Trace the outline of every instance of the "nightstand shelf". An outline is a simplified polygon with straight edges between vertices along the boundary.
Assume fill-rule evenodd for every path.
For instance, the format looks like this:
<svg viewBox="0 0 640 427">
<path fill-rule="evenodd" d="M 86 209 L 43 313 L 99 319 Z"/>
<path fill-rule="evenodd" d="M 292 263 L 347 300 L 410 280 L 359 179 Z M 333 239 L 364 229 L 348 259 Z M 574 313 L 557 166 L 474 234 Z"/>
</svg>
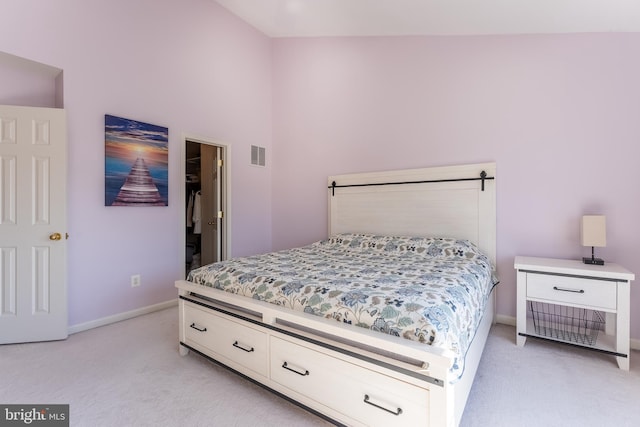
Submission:
<svg viewBox="0 0 640 427">
<path fill-rule="evenodd" d="M 524 346 L 527 337 L 535 337 L 586 348 L 615 355 L 620 369 L 629 370 L 629 331 L 630 315 L 629 310 L 630 282 L 635 279 L 635 275 L 619 265 L 608 263 L 604 266 L 583 264 L 580 260 L 566 260 L 526 257 L 516 257 L 514 265 L 517 271 L 517 346 Z"/>
<path fill-rule="evenodd" d="M 611 335 L 607 335 L 603 333 L 598 335 L 597 340 L 592 344 L 582 344 L 573 340 L 568 340 L 560 338 L 556 338 L 543 334 L 536 333 L 532 318 L 527 318 L 526 333 L 519 333 L 519 335 L 547 340 L 575 346 L 587 348 L 593 350 L 598 351 L 617 356 L 627 357 L 627 354 L 617 353 L 615 345 L 615 337 Z"/>
</svg>

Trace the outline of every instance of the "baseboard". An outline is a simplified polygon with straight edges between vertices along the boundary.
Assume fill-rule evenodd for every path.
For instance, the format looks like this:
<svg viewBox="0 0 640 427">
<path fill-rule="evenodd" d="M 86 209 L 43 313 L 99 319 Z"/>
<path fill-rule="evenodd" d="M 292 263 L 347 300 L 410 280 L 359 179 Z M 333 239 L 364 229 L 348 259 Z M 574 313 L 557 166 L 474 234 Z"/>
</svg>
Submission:
<svg viewBox="0 0 640 427">
<path fill-rule="evenodd" d="M 80 332 L 99 327 L 118 322 L 164 309 L 178 305 L 178 299 L 173 299 L 168 301 L 144 307 L 130 311 L 110 316 L 79 324 L 68 327 L 68 333 L 69 335 Z"/>
<path fill-rule="evenodd" d="M 516 327 L 516 318 L 511 316 L 501 315 L 496 315 L 496 322 L 498 323 L 507 325 Z M 630 348 L 634 350 L 640 350 L 640 340 L 638 339 L 631 338 L 630 341 Z"/>
<path fill-rule="evenodd" d="M 496 323 L 504 324 L 507 325 L 516 327 L 516 319 L 515 317 L 497 314 L 496 317 Z"/>
<path fill-rule="evenodd" d="M 68 330 L 69 335 L 102 326 L 114 323 L 168 308 L 172 307 L 178 304 L 178 299 L 175 299 L 130 311 L 75 325 L 69 327 Z M 498 323 L 516 327 L 516 317 L 497 314 L 496 319 L 497 324 Z M 640 340 L 631 338 L 630 341 L 630 348 L 634 350 L 640 350 Z"/>
</svg>

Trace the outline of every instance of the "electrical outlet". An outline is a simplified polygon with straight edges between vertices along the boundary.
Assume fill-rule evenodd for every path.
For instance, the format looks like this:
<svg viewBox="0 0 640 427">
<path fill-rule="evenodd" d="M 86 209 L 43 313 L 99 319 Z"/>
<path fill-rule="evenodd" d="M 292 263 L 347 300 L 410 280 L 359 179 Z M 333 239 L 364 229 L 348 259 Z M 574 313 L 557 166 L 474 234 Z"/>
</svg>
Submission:
<svg viewBox="0 0 640 427">
<path fill-rule="evenodd" d="M 141 275 L 137 274 L 138 275 L 132 275 L 130 280 L 131 282 L 131 287 L 137 287 L 141 285 Z"/>
</svg>

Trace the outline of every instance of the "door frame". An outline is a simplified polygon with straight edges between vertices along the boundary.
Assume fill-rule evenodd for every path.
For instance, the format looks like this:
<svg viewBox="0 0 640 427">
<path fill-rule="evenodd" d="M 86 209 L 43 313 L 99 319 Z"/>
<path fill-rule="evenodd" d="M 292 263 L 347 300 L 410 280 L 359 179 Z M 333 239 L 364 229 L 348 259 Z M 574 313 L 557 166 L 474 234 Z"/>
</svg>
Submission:
<svg viewBox="0 0 640 427">
<path fill-rule="evenodd" d="M 181 142 L 181 161 L 180 168 L 181 184 L 179 193 L 181 216 L 181 228 L 182 278 L 186 277 L 186 254 L 184 249 L 186 246 L 186 235 L 185 231 L 186 223 L 186 209 L 184 208 L 186 201 L 186 143 L 190 142 L 215 146 L 221 148 L 221 158 L 223 162 L 222 173 L 222 186 L 221 207 L 224 213 L 220 228 L 222 233 L 221 250 L 221 260 L 227 260 L 231 253 L 231 220 L 232 216 L 231 211 L 231 184 L 230 161 L 231 148 L 229 144 L 209 138 L 182 133 Z"/>
</svg>

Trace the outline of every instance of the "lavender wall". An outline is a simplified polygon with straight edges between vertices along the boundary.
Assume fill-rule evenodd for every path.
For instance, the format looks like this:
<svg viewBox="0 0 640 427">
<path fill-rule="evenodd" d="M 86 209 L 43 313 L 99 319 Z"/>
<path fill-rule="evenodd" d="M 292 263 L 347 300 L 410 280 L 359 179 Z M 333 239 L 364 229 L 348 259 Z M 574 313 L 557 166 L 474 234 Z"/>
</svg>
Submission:
<svg viewBox="0 0 640 427">
<path fill-rule="evenodd" d="M 57 98 L 58 89 L 56 85 L 59 76 L 63 75 L 62 70 L 6 53 L 0 51 L 0 102 L 4 105 L 19 105 L 35 107 L 58 107 Z"/>
<path fill-rule="evenodd" d="M 68 247 L 69 324 L 74 325 L 176 298 L 173 282 L 183 273 L 182 201 L 179 197 L 184 180 L 180 175 L 181 147 L 185 133 L 217 140 L 230 144 L 232 197 L 232 256 L 269 250 L 271 245 L 271 169 L 249 166 L 251 143 L 271 148 L 271 41 L 210 0 L 116 0 L 106 1 L 60 0 L 49 2 L 38 0 L 4 0 L 2 6 L 4 22 L 0 27 L 0 51 L 62 69 L 64 74 L 64 102 L 68 118 L 68 229 L 70 236 Z M 169 127 L 169 206 L 164 208 L 126 208 L 104 207 L 104 113 L 116 115 Z M 28 79 L 24 76 L 6 80 L 12 73 L 5 63 L 0 88 L 0 102 L 12 103 L 10 88 L 17 84 L 28 92 Z M 132 289 L 128 280 L 132 274 L 142 274 L 142 286 Z"/>
<path fill-rule="evenodd" d="M 608 246 L 598 253 L 640 274 L 640 232 L 634 222 L 640 201 L 633 187 L 639 180 L 637 139 L 640 135 L 640 34 L 601 34 L 525 36 L 286 39 L 269 40 L 209 0 L 159 1 L 6 0 L 3 4 L 4 21 L 0 29 L 0 50 L 64 70 L 64 101 L 69 123 L 69 324 L 74 325 L 174 298 L 173 280 L 181 275 L 181 244 L 180 155 L 183 133 L 216 139 L 231 144 L 232 255 L 243 255 L 307 243 L 326 236 L 326 177 L 331 174 L 464 163 L 496 161 L 498 170 L 498 266 L 502 280 L 499 296 L 499 314 L 515 316 L 515 274 L 512 267 L 514 255 L 578 258 L 588 252 L 579 246 L 579 217 L 586 212 L 608 215 Z M 169 127 L 170 135 L 170 206 L 166 208 L 104 208 L 104 176 L 103 119 L 105 112 Z M 51 85 L 37 77 L 18 76 L 0 63 L 0 102 L 17 92 L 4 83 L 42 84 L 45 99 L 31 102 L 51 102 Z M 251 143 L 267 147 L 270 162 L 265 170 L 247 165 Z M 640 339 L 640 291 L 632 285 L 632 336 Z M 142 274 L 143 286 L 131 289 L 129 275 Z"/>
<path fill-rule="evenodd" d="M 640 34 L 583 34 L 579 35 L 518 36 L 283 39 L 274 41 L 274 62 L 273 247 L 278 249 L 310 242 L 326 236 L 326 176 L 333 174 L 491 161 L 497 162 L 498 222 L 499 315 L 515 316 L 515 275 L 513 261 L 515 255 L 578 258 L 590 252 L 579 244 L 580 215 L 591 213 L 607 214 L 608 247 L 598 250 L 599 255 L 640 274 L 640 229 L 637 225 L 640 197 L 635 189 L 640 179 L 640 119 Z M 632 337 L 640 338 L 640 289 L 632 285 Z"/>
</svg>

